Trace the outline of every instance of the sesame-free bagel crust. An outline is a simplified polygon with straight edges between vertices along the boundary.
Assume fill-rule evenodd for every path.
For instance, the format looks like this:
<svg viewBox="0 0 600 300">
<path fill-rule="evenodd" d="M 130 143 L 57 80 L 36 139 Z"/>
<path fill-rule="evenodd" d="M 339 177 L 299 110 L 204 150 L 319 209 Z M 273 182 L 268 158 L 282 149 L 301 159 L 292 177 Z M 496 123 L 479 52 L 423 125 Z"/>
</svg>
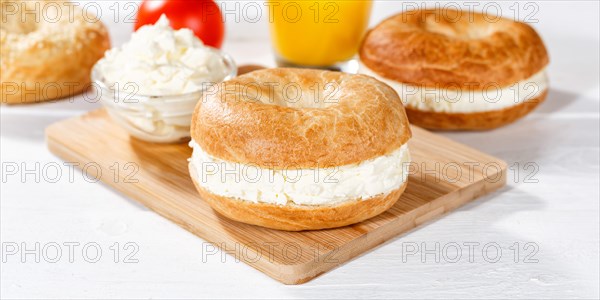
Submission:
<svg viewBox="0 0 600 300">
<path fill-rule="evenodd" d="M 62 1 L 25 1 L 21 0 L 9 1 L 2 0 L 2 23 L 0 27 L 0 67 L 2 71 L 0 86 L 3 103 L 13 104 L 46 101 L 80 93 L 90 86 L 90 73 L 93 66 L 110 46 L 108 32 L 99 19 L 94 22 L 85 19 L 93 19 L 93 15 L 88 15 L 77 7 L 70 7 Z M 47 16 L 42 15 L 34 16 L 32 12 L 40 15 L 51 8 L 58 9 L 59 20 L 46 20 Z M 7 13 L 14 8 L 18 10 L 13 14 Z M 26 23 L 20 18 L 26 13 Z M 35 22 L 36 17 L 41 21 Z"/>
<path fill-rule="evenodd" d="M 472 12 L 442 9 L 438 10 L 414 10 L 395 15 L 385 20 L 367 33 L 359 53 L 362 63 L 382 76 L 396 81 L 413 85 L 451 89 L 482 89 L 490 83 L 503 87 L 528 78 L 543 69 L 549 62 L 548 54 L 542 40 L 533 28 L 523 22 L 515 22 L 508 19 Z"/>
<path fill-rule="evenodd" d="M 385 84 L 368 76 L 318 70 L 278 68 L 258 70 L 219 84 L 215 93 L 210 94 L 200 101 L 196 107 L 191 126 L 191 136 L 205 152 L 215 157 L 232 162 L 252 164 L 262 167 L 281 169 L 320 168 L 352 164 L 389 153 L 406 143 L 411 136 L 409 125 L 402 103 L 394 90 Z M 287 101 L 281 88 L 290 84 L 299 87 L 302 93 L 301 100 Z M 333 91 L 313 98 L 316 86 L 322 91 Z M 269 86 L 277 85 L 271 93 Z"/>
</svg>

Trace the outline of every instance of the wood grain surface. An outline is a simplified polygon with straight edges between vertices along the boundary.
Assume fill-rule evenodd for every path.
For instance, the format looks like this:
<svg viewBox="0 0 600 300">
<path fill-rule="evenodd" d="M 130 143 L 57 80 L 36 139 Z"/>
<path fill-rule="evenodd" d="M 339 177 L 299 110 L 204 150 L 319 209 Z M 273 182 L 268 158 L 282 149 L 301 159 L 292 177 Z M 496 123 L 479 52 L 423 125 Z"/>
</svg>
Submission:
<svg viewBox="0 0 600 300">
<path fill-rule="evenodd" d="M 186 163 L 192 152 L 186 144 L 153 144 L 131 138 L 109 118 L 103 109 L 55 123 L 47 128 L 46 136 L 49 149 L 64 160 L 78 163 L 84 167 L 91 164 L 100 168 L 87 168 L 86 172 L 91 176 L 98 172 L 117 176 L 99 176 L 105 183 L 179 225 L 185 229 L 223 249 L 238 259 L 286 284 L 298 284 L 308 281 L 325 272 L 406 231 L 438 217 L 478 197 L 504 186 L 506 182 L 506 164 L 501 160 L 445 138 L 416 127 L 412 127 L 414 136 L 409 143 L 412 159 L 408 187 L 397 203 L 388 211 L 374 218 L 358 224 L 341 228 L 317 231 L 291 232 L 278 231 L 235 222 L 218 215 L 198 195 L 189 177 Z M 116 174 L 110 169 L 116 162 L 122 167 L 128 164 L 133 167 Z"/>
</svg>

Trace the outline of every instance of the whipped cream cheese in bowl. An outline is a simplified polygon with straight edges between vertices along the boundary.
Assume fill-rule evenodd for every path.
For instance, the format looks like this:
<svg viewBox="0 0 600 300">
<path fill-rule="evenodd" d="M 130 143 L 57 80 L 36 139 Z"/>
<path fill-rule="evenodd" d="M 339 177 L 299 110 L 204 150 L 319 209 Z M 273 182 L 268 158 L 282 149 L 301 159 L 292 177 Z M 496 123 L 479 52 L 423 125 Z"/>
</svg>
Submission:
<svg viewBox="0 0 600 300">
<path fill-rule="evenodd" d="M 170 27 L 168 19 L 164 15 L 153 25 L 144 26 L 132 34 L 131 40 L 122 46 L 108 51 L 92 70 L 92 80 L 97 93 L 101 93 L 100 98 L 111 116 L 115 120 L 133 136 L 146 141 L 164 143 L 182 142 L 188 140 L 192 115 L 197 102 L 201 100 L 203 93 L 217 83 L 233 78 L 237 73 L 237 67 L 231 57 L 217 49 L 206 46 L 188 29 L 175 30 Z"/>
</svg>

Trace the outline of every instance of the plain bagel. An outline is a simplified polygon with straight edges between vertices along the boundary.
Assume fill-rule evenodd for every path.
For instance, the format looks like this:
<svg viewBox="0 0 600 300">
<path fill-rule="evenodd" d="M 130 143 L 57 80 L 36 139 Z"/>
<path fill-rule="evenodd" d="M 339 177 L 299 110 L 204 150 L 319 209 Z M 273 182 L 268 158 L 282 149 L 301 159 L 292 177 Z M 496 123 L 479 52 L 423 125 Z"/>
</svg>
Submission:
<svg viewBox="0 0 600 300">
<path fill-rule="evenodd" d="M 255 71 L 222 83 L 197 105 L 191 124 L 193 154 L 190 160 L 190 173 L 202 197 L 218 212 L 237 221 L 283 230 L 304 230 L 337 227 L 359 222 L 381 213 L 393 205 L 406 186 L 406 169 L 409 156 L 406 144 L 411 134 L 402 103 L 395 91 L 388 86 L 368 76 L 316 70 L 281 68 Z M 243 172 L 250 167 L 253 180 L 247 180 L 233 169 Z"/>
<path fill-rule="evenodd" d="M 2 102 L 11 104 L 37 102 L 61 98 L 78 93 L 89 87 L 91 67 L 101 58 L 110 45 L 107 31 L 99 19 L 64 1 L 13 1 L 1 0 L 2 22 L 0 26 L 0 67 L 2 71 L 0 82 Z"/>
<path fill-rule="evenodd" d="M 549 58 L 543 42 L 533 28 L 526 24 L 499 17 L 484 15 L 479 13 L 444 9 L 440 10 L 421 10 L 409 11 L 390 17 L 369 31 L 360 49 L 361 73 L 370 75 L 387 83 L 396 89 L 404 102 L 411 123 L 433 129 L 490 129 L 512 122 L 532 110 L 544 100 L 548 86 L 545 71 Z"/>
</svg>

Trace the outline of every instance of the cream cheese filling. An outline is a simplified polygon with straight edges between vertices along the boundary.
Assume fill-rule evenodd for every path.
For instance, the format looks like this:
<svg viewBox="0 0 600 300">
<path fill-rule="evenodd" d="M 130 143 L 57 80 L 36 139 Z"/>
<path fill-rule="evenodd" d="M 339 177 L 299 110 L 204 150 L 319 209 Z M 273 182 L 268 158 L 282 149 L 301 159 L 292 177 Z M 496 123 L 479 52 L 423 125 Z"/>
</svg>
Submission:
<svg viewBox="0 0 600 300">
<path fill-rule="evenodd" d="M 387 84 L 396 90 L 405 106 L 423 111 L 453 113 L 472 113 L 498 110 L 517 105 L 540 95 L 548 88 L 548 80 L 545 68 L 540 71 L 529 78 L 515 83 L 509 86 L 501 87 L 492 83 L 486 85 L 480 90 L 469 90 L 467 85 L 462 89 L 441 89 L 430 87 L 422 87 L 402 83 L 385 78 L 378 74 L 361 63 L 359 69 L 359 73 L 371 76 Z"/>
<path fill-rule="evenodd" d="M 340 203 L 346 201 L 360 199 L 364 200 L 375 196 L 388 193 L 400 187 L 406 182 L 410 160 L 407 144 L 388 154 L 364 161 L 357 164 L 326 168 L 302 169 L 274 169 L 262 167 L 256 165 L 231 162 L 216 158 L 208 154 L 196 143 L 192 140 L 189 145 L 194 149 L 190 162 L 196 170 L 198 184 L 208 191 L 219 196 L 230 197 L 258 203 L 267 203 L 284 205 L 290 203 L 301 205 L 327 205 Z"/>
</svg>

